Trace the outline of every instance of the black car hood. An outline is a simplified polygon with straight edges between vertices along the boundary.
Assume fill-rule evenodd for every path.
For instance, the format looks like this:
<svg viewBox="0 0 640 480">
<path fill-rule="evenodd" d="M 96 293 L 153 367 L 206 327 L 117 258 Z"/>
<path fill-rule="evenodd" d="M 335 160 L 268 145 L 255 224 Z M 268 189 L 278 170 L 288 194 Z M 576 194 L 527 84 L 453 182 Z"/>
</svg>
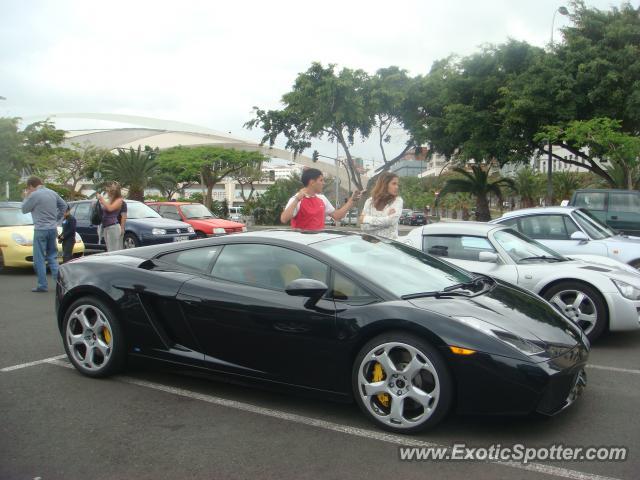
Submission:
<svg viewBox="0 0 640 480">
<path fill-rule="evenodd" d="M 571 348 L 581 341 L 581 335 L 577 327 L 565 318 L 550 305 L 538 297 L 521 289 L 498 281 L 494 287 L 479 295 L 472 297 L 449 297 L 439 298 L 429 297 L 414 299 L 410 302 L 420 308 L 432 311 L 448 317 L 474 317 L 494 325 L 528 340 L 536 342 L 542 341 L 547 345 L 563 345 Z"/>
</svg>

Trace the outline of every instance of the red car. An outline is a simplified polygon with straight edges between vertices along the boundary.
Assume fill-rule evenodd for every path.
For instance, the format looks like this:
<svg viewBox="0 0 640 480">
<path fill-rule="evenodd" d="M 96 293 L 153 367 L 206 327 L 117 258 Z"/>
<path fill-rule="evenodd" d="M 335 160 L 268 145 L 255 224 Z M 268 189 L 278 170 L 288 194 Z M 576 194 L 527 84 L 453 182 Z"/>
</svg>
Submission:
<svg viewBox="0 0 640 480">
<path fill-rule="evenodd" d="M 198 238 L 203 238 L 228 234 L 244 232 L 248 229 L 241 223 L 226 220 L 219 218 L 203 205 L 199 203 L 177 202 L 150 202 L 146 204 L 159 213 L 162 217 L 170 219 L 179 220 L 190 224 L 194 229 Z"/>
</svg>

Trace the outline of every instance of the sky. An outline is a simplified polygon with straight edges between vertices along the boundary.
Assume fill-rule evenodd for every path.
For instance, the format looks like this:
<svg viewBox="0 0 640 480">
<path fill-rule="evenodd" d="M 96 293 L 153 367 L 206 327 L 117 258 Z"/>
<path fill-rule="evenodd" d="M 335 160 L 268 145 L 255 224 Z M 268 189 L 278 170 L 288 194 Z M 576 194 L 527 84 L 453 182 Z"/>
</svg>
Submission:
<svg viewBox="0 0 640 480">
<path fill-rule="evenodd" d="M 111 0 L 107 2 L 64 0 L 0 0 L 0 97 L 0 116 L 20 116 L 28 123 L 55 113 L 105 113 L 135 115 L 197 124 L 241 138 L 260 140 L 261 130 L 246 131 L 242 125 L 252 117 L 252 108 L 281 109 L 280 98 L 291 88 L 298 73 L 306 71 L 314 61 L 373 72 L 380 68 L 396 65 L 414 75 L 427 73 L 434 61 L 452 54 L 464 56 L 476 52 L 483 44 L 499 44 L 511 38 L 543 47 L 549 43 L 554 12 L 564 2 L 551 0 L 407 0 L 385 1 L 325 0 L 321 2 L 238 0 L 225 2 L 186 0 L 175 1 Z M 81 119 L 58 119 L 55 124 L 64 129 L 129 126 Z M 375 138 L 355 145 L 352 152 L 368 160 L 376 160 L 380 155 Z M 585 0 L 588 6 L 606 10 L 621 3 L 616 0 Z M 305 154 L 316 148 L 324 155 L 335 155 L 335 145 L 317 141 Z M 568 18 L 558 14 L 555 19 L 554 41 L 562 40 L 559 28 L 569 23 Z M 396 132 L 398 151 L 403 138 Z"/>
</svg>

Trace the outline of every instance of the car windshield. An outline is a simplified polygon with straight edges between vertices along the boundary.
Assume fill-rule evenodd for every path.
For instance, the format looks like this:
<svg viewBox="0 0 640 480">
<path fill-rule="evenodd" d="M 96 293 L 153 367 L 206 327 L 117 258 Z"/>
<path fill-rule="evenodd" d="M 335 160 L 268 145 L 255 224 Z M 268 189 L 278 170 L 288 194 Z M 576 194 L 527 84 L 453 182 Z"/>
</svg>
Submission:
<svg viewBox="0 0 640 480">
<path fill-rule="evenodd" d="M 181 208 L 182 212 L 187 219 L 201 219 L 218 218 L 203 205 L 201 204 L 191 204 L 189 205 L 183 205 Z"/>
<path fill-rule="evenodd" d="M 590 212 L 585 209 L 577 209 L 573 211 L 572 217 L 579 225 L 591 238 L 596 240 L 603 239 L 616 235 L 615 231 L 602 222 Z"/>
<path fill-rule="evenodd" d="M 127 218 L 130 219 L 153 218 L 162 218 L 159 214 L 148 206 L 142 203 L 138 202 L 131 202 L 127 201 Z"/>
<path fill-rule="evenodd" d="M 12 226 L 16 226 L 33 225 L 33 221 L 31 213 L 23 214 L 21 210 L 17 208 L 0 208 L 0 227 Z"/>
<path fill-rule="evenodd" d="M 504 229 L 496 231 L 493 235 L 494 239 L 508 254 L 516 263 L 543 262 L 551 262 L 566 261 L 567 259 L 553 250 L 539 243 L 512 229 Z"/>
<path fill-rule="evenodd" d="M 419 293 L 440 291 L 447 287 L 473 280 L 472 274 L 442 261 L 434 257 L 400 243 L 381 239 L 370 235 L 351 235 L 317 243 L 312 246 L 351 268 L 363 277 L 380 285 L 399 297 Z"/>
</svg>

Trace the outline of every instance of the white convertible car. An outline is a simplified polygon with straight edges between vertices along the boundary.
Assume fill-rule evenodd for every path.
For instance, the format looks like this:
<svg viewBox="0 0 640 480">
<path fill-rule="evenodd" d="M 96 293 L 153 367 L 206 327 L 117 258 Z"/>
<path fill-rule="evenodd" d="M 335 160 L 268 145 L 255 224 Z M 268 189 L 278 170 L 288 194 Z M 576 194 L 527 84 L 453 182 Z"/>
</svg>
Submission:
<svg viewBox="0 0 640 480">
<path fill-rule="evenodd" d="M 537 293 L 582 327 L 589 339 L 593 341 L 607 330 L 635 330 L 640 328 L 640 274 L 630 266 L 609 258 L 587 255 L 574 255 L 566 257 L 506 226 L 474 222 L 453 222 L 428 225 L 414 229 L 403 239 L 404 243 L 444 259 L 469 271 L 492 276 Z"/>
</svg>

